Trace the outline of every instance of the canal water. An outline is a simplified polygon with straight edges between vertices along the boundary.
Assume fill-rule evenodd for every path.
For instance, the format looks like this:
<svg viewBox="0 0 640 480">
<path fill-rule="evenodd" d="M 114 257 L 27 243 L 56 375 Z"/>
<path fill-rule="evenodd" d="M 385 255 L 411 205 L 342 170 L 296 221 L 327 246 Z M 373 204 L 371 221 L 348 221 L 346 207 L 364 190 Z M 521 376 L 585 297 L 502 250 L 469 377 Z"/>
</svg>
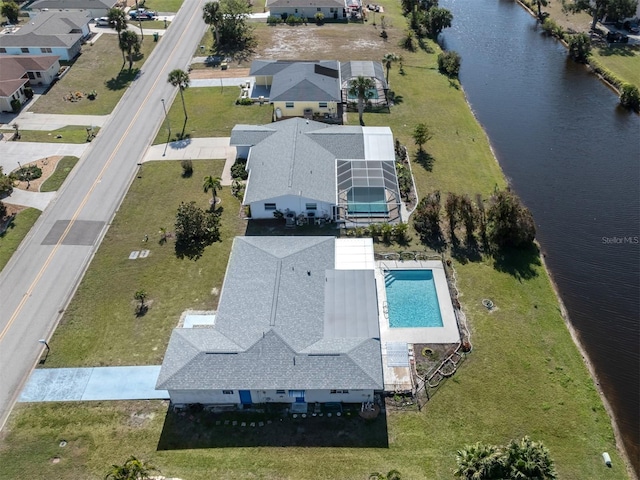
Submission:
<svg viewBox="0 0 640 480">
<path fill-rule="evenodd" d="M 582 66 L 568 60 L 565 48 L 558 42 L 544 35 L 533 18 L 512 0 L 441 0 L 439 5 L 453 11 L 453 26 L 443 32 L 442 41 L 445 48 L 460 53 L 462 60 L 460 79 L 473 110 L 487 133 L 500 164 L 514 189 L 533 213 L 537 226 L 537 234 L 549 268 L 574 326 L 594 366 L 604 392 L 612 407 L 626 447 L 637 473 L 640 468 L 640 118 L 618 106 L 617 96 Z"/>
</svg>

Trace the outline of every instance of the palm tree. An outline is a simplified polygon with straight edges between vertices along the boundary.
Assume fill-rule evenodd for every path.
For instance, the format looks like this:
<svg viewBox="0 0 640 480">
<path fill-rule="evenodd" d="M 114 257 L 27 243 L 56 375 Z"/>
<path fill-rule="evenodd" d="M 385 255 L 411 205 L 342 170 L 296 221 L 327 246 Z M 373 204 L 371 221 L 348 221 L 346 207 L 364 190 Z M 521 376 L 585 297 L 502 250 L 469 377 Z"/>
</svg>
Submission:
<svg viewBox="0 0 640 480">
<path fill-rule="evenodd" d="M 143 461 L 139 460 L 135 456 L 131 456 L 123 465 L 112 465 L 109 473 L 105 476 L 105 480 L 146 480 L 150 478 L 150 473 L 157 470 L 157 469 Z"/>
<path fill-rule="evenodd" d="M 555 480 L 557 477 L 553 460 L 550 457 L 548 449 L 540 442 L 534 442 L 526 435 L 522 440 L 518 442 L 514 440 L 510 442 L 505 451 L 505 461 L 508 471 L 506 472 L 510 479 L 518 479 Z"/>
<path fill-rule="evenodd" d="M 120 35 L 119 42 L 119 46 L 123 53 L 123 56 L 126 51 L 129 61 L 129 70 L 132 71 L 133 59 L 133 52 L 138 53 L 140 49 L 140 41 L 136 33 L 129 30 L 124 30 Z"/>
<path fill-rule="evenodd" d="M 543 6 L 547 6 L 547 0 L 536 0 L 538 14 L 538 18 L 542 23 L 542 14 L 541 7 Z"/>
<path fill-rule="evenodd" d="M 120 46 L 121 40 L 121 32 L 127 28 L 127 21 L 125 12 L 121 8 L 113 8 L 109 9 L 107 14 L 109 22 L 113 29 L 117 30 L 118 38 L 118 42 Z M 126 51 L 122 50 L 123 60 L 123 68 L 125 63 L 125 52 Z"/>
<path fill-rule="evenodd" d="M 222 188 L 221 181 L 222 179 L 219 177 L 213 177 L 212 175 L 204 177 L 203 188 L 204 193 L 207 193 L 210 189 L 212 192 L 212 206 L 215 207 L 216 201 L 216 197 L 217 191 Z"/>
<path fill-rule="evenodd" d="M 386 474 L 385 474 L 378 472 L 371 473 L 369 477 L 369 480 L 401 480 L 401 475 L 399 471 L 394 469 L 392 469 Z"/>
<path fill-rule="evenodd" d="M 359 121 L 361 126 L 364 126 L 363 116 L 365 101 L 373 96 L 373 90 L 375 87 L 375 82 L 370 78 L 362 76 L 359 76 L 352 80 L 350 84 L 348 93 L 352 96 L 357 97 L 358 101 L 358 105 Z"/>
<path fill-rule="evenodd" d="M 139 304 L 138 309 L 140 312 L 144 311 L 145 307 L 145 299 L 146 299 L 148 295 L 146 291 L 142 289 L 139 290 L 134 293 L 134 299 L 140 301 L 140 306 Z"/>
<path fill-rule="evenodd" d="M 399 56 L 394 53 L 389 53 L 385 54 L 382 60 L 384 66 L 386 70 L 386 81 L 388 85 L 389 83 L 389 75 L 390 69 L 393 63 L 400 60 Z"/>
<path fill-rule="evenodd" d="M 502 462 L 500 449 L 492 445 L 484 445 L 479 442 L 474 445 L 467 446 L 463 449 L 458 451 L 456 456 L 457 468 L 454 472 L 454 476 L 469 480 L 488 480 L 502 478 Z"/>
<path fill-rule="evenodd" d="M 188 73 L 180 69 L 174 69 L 169 73 L 167 81 L 175 87 L 176 85 L 179 89 L 183 106 L 184 113 L 185 119 L 183 128 L 181 136 L 184 136 L 184 131 L 188 118 L 183 93 L 184 90 L 189 87 L 190 83 L 190 78 Z"/>
<path fill-rule="evenodd" d="M 203 18 L 206 24 L 212 27 L 215 36 L 216 48 L 220 48 L 220 41 L 219 34 L 220 24 L 223 18 L 219 2 L 215 1 L 206 3 L 203 8 Z"/>
</svg>

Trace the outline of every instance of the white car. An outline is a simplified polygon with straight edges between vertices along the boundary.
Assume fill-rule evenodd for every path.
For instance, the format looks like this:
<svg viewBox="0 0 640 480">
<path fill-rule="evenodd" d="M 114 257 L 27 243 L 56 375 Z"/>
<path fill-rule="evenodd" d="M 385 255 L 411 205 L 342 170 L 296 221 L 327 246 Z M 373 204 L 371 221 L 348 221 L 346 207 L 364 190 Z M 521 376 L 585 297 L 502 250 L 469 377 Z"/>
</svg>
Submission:
<svg viewBox="0 0 640 480">
<path fill-rule="evenodd" d="M 108 18 L 109 17 L 99 17 L 101 18 L 96 18 L 94 19 L 96 26 L 110 26 L 110 22 Z"/>
</svg>

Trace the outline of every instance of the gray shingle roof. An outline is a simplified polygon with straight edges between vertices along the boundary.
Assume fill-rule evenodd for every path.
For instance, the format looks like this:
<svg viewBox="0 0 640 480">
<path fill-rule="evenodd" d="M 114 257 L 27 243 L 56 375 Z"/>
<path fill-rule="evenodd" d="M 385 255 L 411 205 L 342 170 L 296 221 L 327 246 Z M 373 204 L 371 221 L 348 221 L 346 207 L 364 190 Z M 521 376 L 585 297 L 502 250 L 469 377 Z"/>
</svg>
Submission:
<svg viewBox="0 0 640 480">
<path fill-rule="evenodd" d="M 216 316 L 215 327 L 206 329 L 176 329 L 172 334 L 156 388 L 174 390 L 203 389 L 349 389 L 383 389 L 379 333 L 373 339 L 362 330 L 345 331 L 345 337 L 325 338 L 325 287 L 328 271 L 333 272 L 335 257 L 335 239 L 331 237 L 237 237 L 234 242 Z"/>
<path fill-rule="evenodd" d="M 82 27 L 88 24 L 90 18 L 87 12 L 41 12 L 15 32 L 10 34 L 0 35 L 0 47 L 59 47 L 70 48 L 83 38 Z"/>
<path fill-rule="evenodd" d="M 336 198 L 335 155 L 324 148 L 306 133 L 327 128 L 326 124 L 297 118 L 293 118 L 267 125 L 275 132 L 260 140 L 260 135 L 265 135 L 264 131 L 258 130 L 252 134 L 246 126 L 236 126 L 232 131 L 230 145 L 243 145 L 253 134 L 258 143 L 252 145 L 247 168 L 251 172 L 244 199 L 247 204 L 284 195 L 298 195 L 320 201 L 334 203 Z"/>
<path fill-rule="evenodd" d="M 250 76 L 273 76 L 269 98 L 270 102 L 279 101 L 328 101 L 341 101 L 341 85 L 339 72 L 340 64 L 336 61 L 278 61 L 258 60 L 253 62 L 250 71 Z"/>
<path fill-rule="evenodd" d="M 114 0 L 37 0 L 28 7 L 32 10 L 47 8 L 51 10 L 57 9 L 64 10 L 79 10 L 102 9 L 108 9 L 113 7 L 117 2 Z"/>
</svg>

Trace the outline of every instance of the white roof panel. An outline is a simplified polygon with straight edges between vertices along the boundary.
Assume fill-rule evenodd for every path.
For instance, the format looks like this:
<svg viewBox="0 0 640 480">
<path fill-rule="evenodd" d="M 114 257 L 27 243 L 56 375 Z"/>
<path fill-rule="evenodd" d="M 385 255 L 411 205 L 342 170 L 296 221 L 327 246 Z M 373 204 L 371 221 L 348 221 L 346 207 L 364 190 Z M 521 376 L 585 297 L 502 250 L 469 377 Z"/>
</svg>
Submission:
<svg viewBox="0 0 640 480">
<path fill-rule="evenodd" d="M 341 238 L 335 240 L 335 270 L 375 270 L 375 265 L 373 242 L 372 238 Z"/>
<path fill-rule="evenodd" d="M 363 136 L 366 160 L 395 160 L 395 155 L 393 137 L 392 133 L 389 127 L 363 127 Z"/>
</svg>

